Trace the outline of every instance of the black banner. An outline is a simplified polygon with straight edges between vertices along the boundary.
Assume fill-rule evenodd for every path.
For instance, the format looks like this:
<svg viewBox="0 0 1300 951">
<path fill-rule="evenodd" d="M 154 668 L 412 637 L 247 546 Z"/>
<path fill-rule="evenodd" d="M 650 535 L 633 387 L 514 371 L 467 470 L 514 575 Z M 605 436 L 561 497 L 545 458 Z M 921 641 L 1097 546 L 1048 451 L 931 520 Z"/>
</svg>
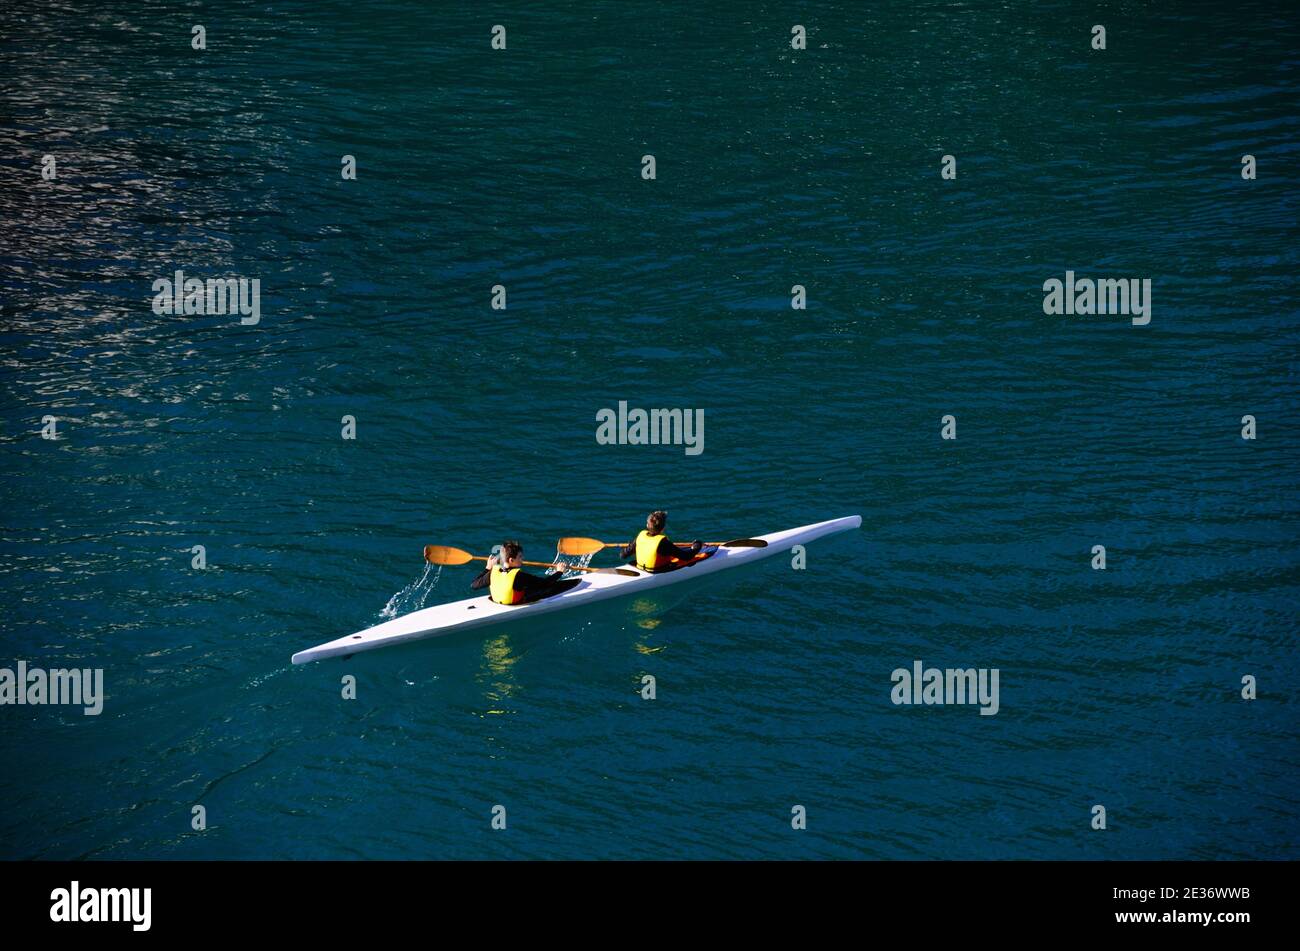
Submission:
<svg viewBox="0 0 1300 951">
<path fill-rule="evenodd" d="M 842 925 L 864 935 L 912 933 L 919 937 L 1067 936 L 1100 934 L 1177 941 L 1201 936 L 1226 941 L 1269 934 L 1285 926 L 1291 914 L 1282 908 L 1295 869 L 1285 863 L 477 863 L 212 862 L 206 863 L 5 863 L 0 903 L 8 934 L 75 932 L 81 938 L 99 936 L 219 939 L 247 938 L 271 927 L 299 938 L 373 937 L 376 926 L 432 935 L 487 922 L 495 937 L 502 925 L 540 934 L 564 917 L 566 932 L 602 926 L 652 932 L 670 917 L 693 915 L 743 932 L 784 925 L 817 928 Z"/>
</svg>

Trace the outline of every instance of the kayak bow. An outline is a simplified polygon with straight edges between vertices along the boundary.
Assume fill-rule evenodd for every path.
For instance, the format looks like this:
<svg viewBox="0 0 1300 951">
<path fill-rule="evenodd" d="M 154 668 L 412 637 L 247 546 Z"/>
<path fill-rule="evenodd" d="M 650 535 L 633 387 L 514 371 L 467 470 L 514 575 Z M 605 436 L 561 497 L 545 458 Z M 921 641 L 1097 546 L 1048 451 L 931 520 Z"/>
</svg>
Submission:
<svg viewBox="0 0 1300 951">
<path fill-rule="evenodd" d="M 861 516 L 851 516 L 808 525 L 757 537 L 766 543 L 763 547 L 720 547 L 708 557 L 672 571 L 652 573 L 631 569 L 636 577 L 599 573 L 588 574 L 572 589 L 537 602 L 521 605 L 500 605 L 483 596 L 422 609 L 341 638 L 295 653 L 292 657 L 292 664 L 301 664 L 496 625 L 596 603 L 617 597 L 635 594 L 768 558 L 819 538 L 859 528 Z"/>
</svg>

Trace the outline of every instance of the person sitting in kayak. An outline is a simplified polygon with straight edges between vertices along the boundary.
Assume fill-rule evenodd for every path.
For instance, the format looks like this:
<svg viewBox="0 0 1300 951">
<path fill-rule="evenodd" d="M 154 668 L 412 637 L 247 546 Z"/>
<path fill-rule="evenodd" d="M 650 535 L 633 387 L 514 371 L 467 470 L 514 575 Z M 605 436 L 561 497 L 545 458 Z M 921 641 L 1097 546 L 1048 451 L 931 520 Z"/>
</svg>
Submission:
<svg viewBox="0 0 1300 951">
<path fill-rule="evenodd" d="M 639 533 L 633 543 L 621 549 L 623 560 L 634 560 L 637 567 L 649 573 L 671 570 L 693 560 L 701 549 L 702 543 L 697 539 L 688 547 L 680 547 L 672 543 L 664 533 L 667 512 L 656 510 L 648 516 L 645 529 Z"/>
<path fill-rule="evenodd" d="M 503 605 L 516 605 L 534 602 L 568 590 L 577 585 L 580 579 L 561 579 L 568 566 L 561 562 L 551 574 L 541 577 L 522 571 L 522 547 L 517 541 L 511 540 L 501 545 L 500 556 L 494 555 L 488 558 L 486 567 L 471 583 L 470 588 L 477 590 L 488 588 L 490 600 Z"/>
</svg>

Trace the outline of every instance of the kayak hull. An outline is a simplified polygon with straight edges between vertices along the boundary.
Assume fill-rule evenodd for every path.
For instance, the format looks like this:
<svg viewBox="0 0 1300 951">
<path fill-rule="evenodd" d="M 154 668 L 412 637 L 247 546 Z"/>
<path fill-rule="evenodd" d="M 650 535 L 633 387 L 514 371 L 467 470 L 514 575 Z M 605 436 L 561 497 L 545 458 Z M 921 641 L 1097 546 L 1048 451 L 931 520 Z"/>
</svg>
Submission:
<svg viewBox="0 0 1300 951">
<path fill-rule="evenodd" d="M 483 596 L 422 609 L 341 638 L 293 654 L 292 664 L 301 664 L 528 619 L 605 601 L 613 598 L 631 596 L 778 555 L 819 538 L 861 527 L 861 516 L 850 516 L 760 536 L 768 545 L 762 548 L 721 548 L 708 557 L 672 571 L 657 573 L 639 572 L 635 578 L 612 574 L 586 573 L 576 587 L 533 604 L 502 606 Z"/>
</svg>

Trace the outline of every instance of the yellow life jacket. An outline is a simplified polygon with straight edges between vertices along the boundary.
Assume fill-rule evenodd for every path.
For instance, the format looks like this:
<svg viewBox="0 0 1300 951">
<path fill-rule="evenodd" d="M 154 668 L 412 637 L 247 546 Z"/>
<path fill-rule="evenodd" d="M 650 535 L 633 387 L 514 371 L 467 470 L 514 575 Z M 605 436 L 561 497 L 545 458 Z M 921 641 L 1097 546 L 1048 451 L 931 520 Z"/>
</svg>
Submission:
<svg viewBox="0 0 1300 951">
<path fill-rule="evenodd" d="M 517 603 L 523 599 L 523 595 L 514 588 L 515 579 L 520 569 L 516 568 L 503 570 L 500 566 L 494 566 L 491 571 L 489 589 L 491 600 L 499 604 L 508 605 Z"/>
<path fill-rule="evenodd" d="M 670 557 L 660 557 L 659 552 L 660 543 L 666 538 L 665 534 L 651 535 L 648 530 L 643 530 L 638 535 L 635 541 L 635 557 L 637 567 L 647 571 L 656 571 L 675 563 L 678 559 Z"/>
</svg>

